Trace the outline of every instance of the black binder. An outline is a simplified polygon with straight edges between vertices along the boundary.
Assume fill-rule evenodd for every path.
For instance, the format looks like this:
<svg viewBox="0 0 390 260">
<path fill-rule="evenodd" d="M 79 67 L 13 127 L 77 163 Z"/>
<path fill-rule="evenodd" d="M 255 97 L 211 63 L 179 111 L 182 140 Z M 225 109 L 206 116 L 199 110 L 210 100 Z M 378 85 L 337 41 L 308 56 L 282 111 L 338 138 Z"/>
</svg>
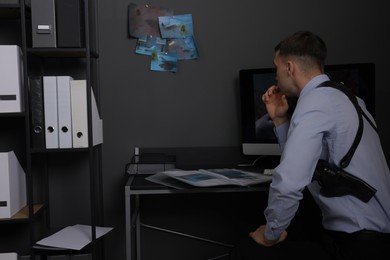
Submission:
<svg viewBox="0 0 390 260">
<path fill-rule="evenodd" d="M 32 42 L 33 48 L 46 48 L 44 47 L 53 48 L 57 48 L 57 42 L 56 38 L 57 36 L 56 27 L 55 0 L 32 0 L 31 3 L 31 12 L 32 34 Z"/>
<path fill-rule="evenodd" d="M 84 27 L 84 7 L 83 0 L 56 0 L 56 6 L 57 28 L 57 47 L 67 47 L 80 48 L 85 46 Z"/>
<path fill-rule="evenodd" d="M 44 114 L 43 99 L 43 90 L 42 77 L 37 76 L 29 78 L 30 86 L 30 97 L 31 119 L 31 136 L 32 148 L 41 149 L 45 148 Z"/>
</svg>

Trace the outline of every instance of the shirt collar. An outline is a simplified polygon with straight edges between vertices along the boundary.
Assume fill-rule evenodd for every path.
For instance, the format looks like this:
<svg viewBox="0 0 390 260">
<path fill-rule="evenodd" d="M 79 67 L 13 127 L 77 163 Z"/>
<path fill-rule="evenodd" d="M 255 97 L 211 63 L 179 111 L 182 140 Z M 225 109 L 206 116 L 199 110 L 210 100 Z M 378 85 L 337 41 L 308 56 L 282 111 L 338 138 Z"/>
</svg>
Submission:
<svg viewBox="0 0 390 260">
<path fill-rule="evenodd" d="M 330 80 L 328 76 L 326 74 L 322 74 L 317 76 L 316 76 L 313 78 L 305 85 L 300 94 L 300 97 L 304 95 L 315 88 L 320 84 L 326 81 Z"/>
</svg>

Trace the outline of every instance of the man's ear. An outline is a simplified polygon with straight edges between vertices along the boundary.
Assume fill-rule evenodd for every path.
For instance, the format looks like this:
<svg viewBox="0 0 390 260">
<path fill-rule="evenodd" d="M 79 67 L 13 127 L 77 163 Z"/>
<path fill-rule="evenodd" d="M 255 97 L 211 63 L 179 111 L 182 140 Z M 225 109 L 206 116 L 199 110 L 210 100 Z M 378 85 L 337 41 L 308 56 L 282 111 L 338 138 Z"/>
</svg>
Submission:
<svg viewBox="0 0 390 260">
<path fill-rule="evenodd" d="M 294 63 L 292 61 L 288 60 L 286 66 L 286 70 L 289 75 L 292 75 L 294 68 Z"/>
</svg>

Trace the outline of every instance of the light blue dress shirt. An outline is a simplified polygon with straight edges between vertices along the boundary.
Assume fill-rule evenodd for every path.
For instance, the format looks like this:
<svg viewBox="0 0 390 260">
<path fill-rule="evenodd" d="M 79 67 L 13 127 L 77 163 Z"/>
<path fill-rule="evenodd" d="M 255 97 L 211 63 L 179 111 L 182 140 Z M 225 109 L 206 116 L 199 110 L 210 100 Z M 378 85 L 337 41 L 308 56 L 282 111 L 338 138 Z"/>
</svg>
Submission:
<svg viewBox="0 0 390 260">
<path fill-rule="evenodd" d="M 265 211 L 267 221 L 265 234 L 267 239 L 274 240 L 288 227 L 296 212 L 303 196 L 302 192 L 306 185 L 322 211 L 324 228 L 329 230 L 342 231 L 348 233 L 364 229 L 390 233 L 390 172 L 377 133 L 364 118 L 364 126 L 363 135 L 349 166 L 344 170 L 358 177 L 377 189 L 376 195 L 366 204 L 353 196 L 349 195 L 331 198 L 322 196 L 319 192 L 320 188 L 316 181 L 312 182 L 313 173 L 319 158 L 327 159 L 337 165 L 350 148 L 355 137 L 358 127 L 358 118 L 356 110 L 350 100 L 343 92 L 331 87 L 316 87 L 323 82 L 329 80 L 328 75 L 319 75 L 311 80 L 301 91 L 295 110 L 290 121 L 279 126 L 275 129 L 282 151 L 280 164 L 275 168 L 269 194 L 268 206 Z M 359 103 L 366 114 L 369 114 L 360 98 Z"/>
</svg>

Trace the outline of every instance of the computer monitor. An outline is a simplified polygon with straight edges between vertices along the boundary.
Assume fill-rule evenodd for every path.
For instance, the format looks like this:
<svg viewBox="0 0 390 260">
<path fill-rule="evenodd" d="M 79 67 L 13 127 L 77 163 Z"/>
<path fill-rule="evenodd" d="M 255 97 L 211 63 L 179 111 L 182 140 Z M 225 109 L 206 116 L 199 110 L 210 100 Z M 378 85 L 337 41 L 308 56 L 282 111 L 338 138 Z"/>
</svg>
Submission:
<svg viewBox="0 0 390 260">
<path fill-rule="evenodd" d="M 262 94 L 271 86 L 276 83 L 274 68 L 260 68 L 256 69 L 244 69 L 239 71 L 239 83 L 241 103 L 241 119 L 242 141 L 242 153 L 245 155 L 280 155 L 280 148 L 273 130 L 273 123 L 269 118 L 265 106 L 261 99 Z M 353 90 L 355 94 L 364 100 L 367 108 L 371 114 L 375 117 L 375 65 L 372 63 L 359 63 L 355 64 L 325 65 L 325 73 L 329 75 L 330 79 L 342 82 Z M 294 103 L 294 99 L 289 99 L 291 106 L 290 113 L 293 113 Z"/>
</svg>

